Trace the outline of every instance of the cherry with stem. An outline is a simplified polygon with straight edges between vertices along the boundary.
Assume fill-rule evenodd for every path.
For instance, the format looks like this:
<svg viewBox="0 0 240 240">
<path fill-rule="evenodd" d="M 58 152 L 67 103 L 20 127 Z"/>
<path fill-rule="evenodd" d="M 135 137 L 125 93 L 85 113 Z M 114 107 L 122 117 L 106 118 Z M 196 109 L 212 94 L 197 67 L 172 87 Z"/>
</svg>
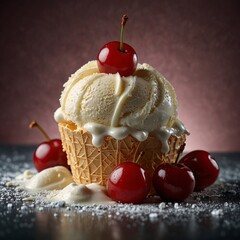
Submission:
<svg viewBox="0 0 240 240">
<path fill-rule="evenodd" d="M 124 30 L 126 23 L 128 19 L 127 15 L 123 15 L 121 24 L 120 41 L 113 41 L 106 44 L 101 48 L 97 56 L 97 64 L 100 72 L 103 73 L 111 73 L 113 74 L 118 73 L 122 76 L 128 76 L 132 75 L 135 71 L 137 67 L 138 59 L 137 55 L 134 49 L 129 45 L 125 43 L 124 42 Z"/>
<path fill-rule="evenodd" d="M 67 162 L 67 158 L 66 154 L 63 150 L 62 145 L 62 141 L 59 139 L 51 139 L 44 129 L 35 121 L 33 121 L 29 124 L 29 128 L 37 128 L 43 135 L 46 139 L 46 141 L 40 143 L 35 150 L 33 156 L 33 162 L 35 166 L 35 167 L 38 171 L 39 172 L 45 169 L 52 167 L 59 166 L 63 166 L 69 169 L 71 169 L 70 168 Z"/>
</svg>

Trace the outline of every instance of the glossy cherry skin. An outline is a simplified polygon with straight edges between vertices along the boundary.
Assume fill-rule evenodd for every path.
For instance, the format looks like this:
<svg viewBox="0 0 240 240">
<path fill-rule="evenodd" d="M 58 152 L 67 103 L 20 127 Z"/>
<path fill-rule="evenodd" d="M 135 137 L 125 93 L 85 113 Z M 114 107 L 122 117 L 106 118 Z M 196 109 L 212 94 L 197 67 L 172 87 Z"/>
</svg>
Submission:
<svg viewBox="0 0 240 240">
<path fill-rule="evenodd" d="M 189 153 L 182 158 L 179 162 L 185 165 L 191 169 L 194 175 L 196 183 L 194 191 L 200 191 L 211 185 L 215 182 L 218 177 L 219 173 L 219 167 L 216 161 L 211 156 L 207 151 L 201 150 L 196 150 Z"/>
<path fill-rule="evenodd" d="M 107 184 L 107 191 L 109 196 L 115 201 L 123 203 L 139 203 L 143 201 L 146 197 L 150 190 L 151 184 L 151 179 L 149 175 L 141 166 L 136 163 L 130 162 L 124 162 L 119 165 L 114 169 L 109 178 Z"/>
<path fill-rule="evenodd" d="M 177 164 L 163 163 L 158 166 L 155 171 L 153 175 L 153 185 L 156 191 L 163 201 L 171 201 L 176 202 L 174 201 L 180 202 L 184 200 L 193 192 L 195 185 L 195 180 L 192 171 L 187 167 L 181 164 Z"/>
<path fill-rule="evenodd" d="M 136 53 L 134 49 L 129 45 L 125 43 L 123 43 L 123 47 L 124 51 L 120 51 L 120 42 L 116 41 L 114 41 L 106 44 L 101 48 L 97 56 L 97 61 L 98 67 L 100 72 L 105 73 L 113 73 L 113 74 L 118 72 L 121 76 L 128 76 L 132 75 L 135 71 L 137 66 L 138 60 L 137 54 Z"/>
<path fill-rule="evenodd" d="M 33 161 L 35 166 L 38 171 L 39 172 L 45 169 L 52 167 L 59 166 L 63 166 L 69 169 L 70 169 L 68 164 L 67 163 L 67 157 L 65 152 L 63 152 L 62 145 L 62 141 L 59 139 L 51 139 L 53 140 L 43 142 L 39 144 L 34 153 L 33 157 Z"/>
</svg>

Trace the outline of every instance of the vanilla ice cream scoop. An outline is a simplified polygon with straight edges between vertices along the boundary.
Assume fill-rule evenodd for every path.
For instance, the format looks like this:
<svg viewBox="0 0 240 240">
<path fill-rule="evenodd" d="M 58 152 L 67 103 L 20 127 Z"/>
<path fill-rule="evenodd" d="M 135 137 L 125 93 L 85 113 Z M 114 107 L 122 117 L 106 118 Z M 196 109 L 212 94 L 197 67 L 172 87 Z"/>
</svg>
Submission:
<svg viewBox="0 0 240 240">
<path fill-rule="evenodd" d="M 158 136 L 162 143 L 163 152 L 168 152 L 167 140 L 171 134 L 178 136 L 187 132 L 183 124 L 177 119 L 177 103 L 175 91 L 169 82 L 158 72 L 154 68 L 147 64 L 138 65 L 137 69 L 133 75 L 126 77 L 121 77 L 118 73 L 112 74 L 100 73 L 98 69 L 96 61 L 91 61 L 74 73 L 65 84 L 60 101 L 61 106 L 54 114 L 56 122 L 70 122 L 76 124 L 77 128 L 82 128 L 92 133 L 94 146 L 101 146 L 104 136 L 109 135 L 119 140 L 124 138 L 130 134 L 140 141 L 144 141 L 148 137 L 149 133 L 154 133 Z"/>
</svg>

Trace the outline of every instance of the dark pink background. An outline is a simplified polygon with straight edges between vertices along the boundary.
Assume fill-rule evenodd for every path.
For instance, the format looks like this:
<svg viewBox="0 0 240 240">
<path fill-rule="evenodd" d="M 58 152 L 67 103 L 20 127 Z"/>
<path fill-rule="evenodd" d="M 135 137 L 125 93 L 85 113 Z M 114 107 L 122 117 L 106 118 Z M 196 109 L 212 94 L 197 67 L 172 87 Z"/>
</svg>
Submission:
<svg viewBox="0 0 240 240">
<path fill-rule="evenodd" d="M 48 132 L 53 137 L 59 136 L 56 123 L 53 118 L 53 113 L 59 105 L 58 100 L 64 83 L 72 73 L 89 60 L 95 59 L 99 49 L 106 42 L 119 39 L 120 25 L 120 20 L 123 13 L 128 13 L 129 19 L 125 33 L 125 41 L 133 46 L 139 55 L 139 61 L 149 63 L 160 71 L 174 86 L 178 97 L 179 105 L 179 115 L 191 133 L 187 143 L 187 150 L 200 148 L 213 151 L 229 151 L 240 150 L 239 138 L 240 130 L 239 126 L 240 118 L 239 96 L 240 66 L 240 6 L 238 0 L 222 1 L 185 0 L 177 1 L 168 0 L 160 1 L 141 0 L 137 1 L 121 1 L 117 0 L 97 1 L 90 0 L 80 1 L 24 1 L 2 0 L 0 10 L 0 92 L 0 106 L 1 110 L 0 121 L 0 143 L 28 144 L 41 142 L 43 138 L 37 131 L 28 129 L 29 122 L 35 118 Z"/>
</svg>

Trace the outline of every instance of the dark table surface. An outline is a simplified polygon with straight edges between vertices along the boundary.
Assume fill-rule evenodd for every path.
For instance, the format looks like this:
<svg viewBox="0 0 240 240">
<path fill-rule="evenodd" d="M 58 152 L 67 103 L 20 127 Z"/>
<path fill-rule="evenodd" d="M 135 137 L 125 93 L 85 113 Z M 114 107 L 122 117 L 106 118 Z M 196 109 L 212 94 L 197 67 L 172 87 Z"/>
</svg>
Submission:
<svg viewBox="0 0 240 240">
<path fill-rule="evenodd" d="M 67 206 L 60 202 L 55 204 L 45 203 L 41 201 L 25 201 L 29 194 L 24 192 L 13 187 L 6 187 L 6 183 L 10 181 L 27 169 L 34 169 L 32 163 L 32 154 L 34 150 L 34 146 L 16 146 L 0 145 L 0 161 L 1 165 L 0 176 L 0 239 L 97 239 L 152 239 L 240 239 L 240 153 L 212 153 L 219 163 L 221 171 L 218 181 L 212 186 L 200 193 L 195 193 L 183 203 L 152 203 L 137 205 L 128 205 L 118 204 L 111 206 Z"/>
</svg>

